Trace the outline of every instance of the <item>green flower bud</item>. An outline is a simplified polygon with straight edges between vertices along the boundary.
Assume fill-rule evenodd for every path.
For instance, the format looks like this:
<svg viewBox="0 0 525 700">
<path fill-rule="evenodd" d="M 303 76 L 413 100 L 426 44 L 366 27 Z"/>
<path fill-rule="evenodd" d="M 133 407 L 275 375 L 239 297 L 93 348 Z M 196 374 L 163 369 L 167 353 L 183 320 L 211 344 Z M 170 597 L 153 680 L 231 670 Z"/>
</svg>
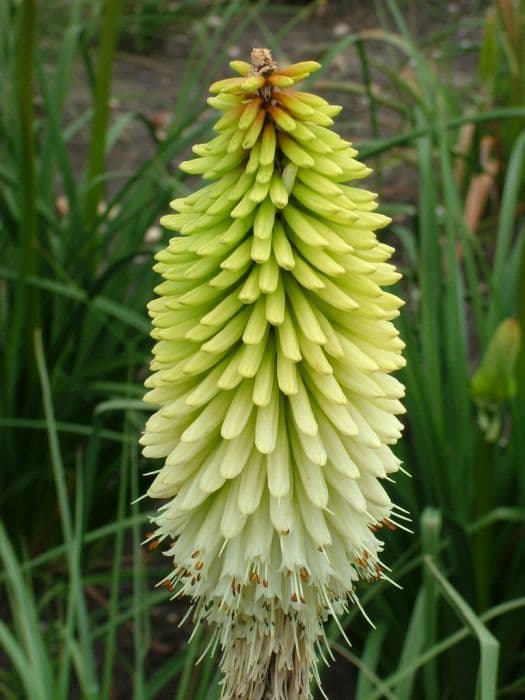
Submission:
<svg viewBox="0 0 525 700">
<path fill-rule="evenodd" d="M 480 364 L 472 378 L 471 385 L 472 394 L 475 400 L 482 405 L 491 405 L 498 404 L 515 396 L 517 389 L 515 373 L 516 363 L 520 348 L 521 333 L 518 321 L 513 318 L 503 320 L 496 329 L 481 360 Z"/>
</svg>

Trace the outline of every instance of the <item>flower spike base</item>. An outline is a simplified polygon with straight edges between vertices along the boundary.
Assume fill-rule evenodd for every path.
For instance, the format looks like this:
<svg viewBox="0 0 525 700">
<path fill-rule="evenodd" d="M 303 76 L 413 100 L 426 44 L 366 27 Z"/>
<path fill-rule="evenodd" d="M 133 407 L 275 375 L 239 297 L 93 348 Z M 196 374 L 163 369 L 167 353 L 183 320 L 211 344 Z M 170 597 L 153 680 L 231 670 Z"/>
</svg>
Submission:
<svg viewBox="0 0 525 700">
<path fill-rule="evenodd" d="M 207 181 L 196 193 L 170 203 L 176 213 L 162 218 L 162 225 L 178 233 L 157 257 L 156 269 L 164 278 L 150 307 L 156 341 L 146 400 L 160 407 L 148 421 L 142 440 L 145 456 L 166 459 L 147 493 L 153 498 L 168 499 L 155 516 L 156 530 L 150 538 L 167 543 L 173 568 L 163 582 L 174 594 L 190 597 L 195 620 L 215 623 L 215 643 L 222 647 L 223 697 L 229 699 L 305 700 L 311 697 L 311 680 L 319 681 L 315 658 L 325 653 L 323 623 L 358 602 L 355 587 L 359 579 L 372 581 L 385 578 L 376 531 L 402 517 L 379 482 L 400 468 L 390 446 L 400 438 L 403 386 L 389 374 L 402 366 L 402 342 L 392 323 L 402 302 L 382 289 L 401 277 L 388 261 L 393 251 L 373 233 L 390 222 L 376 211 L 375 194 L 349 184 L 371 173 L 356 157 L 356 150 L 329 128 L 340 109 L 316 95 L 296 90 L 295 84 L 320 67 L 316 62 L 303 62 L 279 70 L 268 49 L 253 49 L 251 64 L 235 60 L 230 65 L 238 75 L 212 84 L 209 105 L 223 113 L 215 125 L 216 138 L 193 148 L 196 158 L 181 164 L 181 169 Z"/>
</svg>

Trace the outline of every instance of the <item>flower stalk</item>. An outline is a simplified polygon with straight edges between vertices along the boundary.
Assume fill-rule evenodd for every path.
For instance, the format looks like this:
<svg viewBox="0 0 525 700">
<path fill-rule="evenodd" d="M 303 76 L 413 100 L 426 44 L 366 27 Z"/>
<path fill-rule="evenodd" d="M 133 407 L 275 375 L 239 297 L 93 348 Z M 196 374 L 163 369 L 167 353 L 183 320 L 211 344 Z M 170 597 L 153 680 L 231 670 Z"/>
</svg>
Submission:
<svg viewBox="0 0 525 700">
<path fill-rule="evenodd" d="M 390 447 L 400 438 L 403 387 L 390 373 L 403 366 L 403 345 L 392 322 L 403 302 L 382 288 L 395 283 L 401 276 L 388 261 L 394 249 L 379 241 L 375 233 L 390 220 L 377 212 L 376 195 L 350 184 L 370 174 L 350 144 L 330 129 L 340 109 L 314 94 L 297 91 L 296 84 L 320 67 L 311 60 L 280 69 L 267 49 L 253 49 L 251 64 L 234 60 L 230 65 L 238 75 L 212 84 L 209 105 L 223 114 L 214 126 L 217 137 L 192 149 L 197 157 L 181 164 L 181 169 L 207 181 L 201 189 L 170 204 L 176 213 L 163 217 L 161 224 L 178 233 L 157 256 L 156 269 L 164 278 L 149 306 L 156 340 L 146 400 L 160 407 L 148 422 L 142 440 L 145 456 L 165 460 L 148 491 L 152 498 L 167 499 L 154 517 L 156 528 L 149 540 L 165 543 L 174 567 L 162 582 L 177 596 L 189 596 L 196 624 L 204 620 L 215 625 L 214 645 L 222 647 L 223 697 L 284 700 L 311 699 L 311 681 L 320 682 L 315 659 L 325 651 L 324 622 L 358 603 L 356 582 L 387 579 L 378 532 L 383 526 L 393 529 L 406 518 L 402 509 L 394 506 L 380 482 L 401 468 Z"/>
<path fill-rule="evenodd" d="M 21 356 L 25 353 L 30 357 L 28 364 L 31 375 L 25 379 L 32 381 L 36 378 L 36 370 L 31 353 L 33 335 L 40 322 L 40 299 L 39 290 L 29 284 L 29 278 L 38 274 L 38 259 L 39 240 L 35 178 L 34 109 L 34 51 L 37 16 L 37 0 L 25 0 L 20 4 L 16 51 L 16 67 L 15 74 L 17 118 L 16 128 L 21 177 L 18 201 L 19 210 L 23 212 L 17 232 L 20 240 L 20 276 L 16 284 L 16 291 L 13 297 L 13 310 L 9 318 L 13 332 L 13 337 L 23 337 L 22 349 L 14 343 L 6 345 L 6 374 L 5 401 L 11 407 L 5 409 L 15 411 L 17 384 L 20 378 L 19 369 Z"/>
<path fill-rule="evenodd" d="M 101 9 L 101 29 L 100 44 L 98 48 L 96 75 L 94 90 L 94 111 L 91 130 L 86 181 L 85 214 L 86 226 L 88 230 L 92 227 L 97 217 L 97 212 L 104 190 L 104 182 L 102 177 L 105 167 L 105 156 L 107 136 L 107 130 L 110 114 L 110 97 L 113 63 L 123 5 L 123 0 L 104 0 Z M 96 238 L 96 233 L 93 229 L 92 260 L 93 272 L 96 268 L 97 248 L 99 242 Z"/>
</svg>

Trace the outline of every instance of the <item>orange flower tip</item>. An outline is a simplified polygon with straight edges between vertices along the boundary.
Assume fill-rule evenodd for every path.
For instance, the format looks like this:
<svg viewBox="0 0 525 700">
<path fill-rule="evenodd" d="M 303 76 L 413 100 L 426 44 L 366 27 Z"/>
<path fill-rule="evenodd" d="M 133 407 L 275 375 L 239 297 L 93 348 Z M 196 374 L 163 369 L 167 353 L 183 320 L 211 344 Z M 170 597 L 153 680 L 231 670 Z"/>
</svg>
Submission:
<svg viewBox="0 0 525 700">
<path fill-rule="evenodd" d="M 246 93 L 255 92 L 264 86 L 265 82 L 265 78 L 261 75 L 262 76 L 251 76 L 243 80 L 240 86 L 242 92 Z"/>
<path fill-rule="evenodd" d="M 294 78 L 278 73 L 274 73 L 267 78 L 267 84 L 272 87 L 285 88 L 292 86 L 295 82 Z"/>
<path fill-rule="evenodd" d="M 250 63 L 244 61 L 238 60 L 232 60 L 229 64 L 230 68 L 237 73 L 242 76 L 248 76 L 252 68 Z"/>
<path fill-rule="evenodd" d="M 307 118 L 312 116 L 315 114 L 315 110 L 306 104 L 294 94 L 285 92 L 283 93 L 278 93 L 277 97 L 279 102 L 294 116 L 300 118 Z"/>
<path fill-rule="evenodd" d="M 269 114 L 280 129 L 288 132 L 296 130 L 296 123 L 292 117 L 285 111 L 275 105 L 270 105 L 268 108 L 268 112 Z"/>
<path fill-rule="evenodd" d="M 306 61 L 302 62 L 298 62 L 280 70 L 279 72 L 283 75 L 289 76 L 295 78 L 301 75 L 307 76 L 308 75 L 319 70 L 322 66 L 318 62 L 312 61 Z"/>
</svg>

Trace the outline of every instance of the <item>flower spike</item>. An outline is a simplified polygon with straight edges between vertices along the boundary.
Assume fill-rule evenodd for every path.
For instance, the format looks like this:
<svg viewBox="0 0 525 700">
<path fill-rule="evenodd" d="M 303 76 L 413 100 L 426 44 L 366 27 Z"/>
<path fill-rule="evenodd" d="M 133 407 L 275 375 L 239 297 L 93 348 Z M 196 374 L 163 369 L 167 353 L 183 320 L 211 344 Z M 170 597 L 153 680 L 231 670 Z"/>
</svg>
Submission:
<svg viewBox="0 0 525 700">
<path fill-rule="evenodd" d="M 223 699 L 309 700 L 313 681 L 320 683 L 316 662 L 326 619 L 339 616 L 358 601 L 357 582 L 385 579 L 379 528 L 395 528 L 396 509 L 380 482 L 401 468 L 390 447 L 400 438 L 403 386 L 390 374 L 403 366 L 403 345 L 392 322 L 403 302 L 382 288 L 396 283 L 400 276 L 388 261 L 394 251 L 375 236 L 390 220 L 376 212 L 375 195 L 353 185 L 371 171 L 357 160 L 355 148 L 329 128 L 339 108 L 312 94 L 299 91 L 296 84 L 321 67 L 311 60 L 280 69 L 267 49 L 253 49 L 251 63 L 232 61 L 230 67 L 239 75 L 214 82 L 208 104 L 221 113 L 212 141 L 194 147 L 195 158 L 180 164 L 186 173 L 203 176 L 202 189 L 171 204 L 176 213 L 163 217 L 162 225 L 178 233 L 158 255 L 155 268 L 164 279 L 149 307 L 156 342 L 145 401 L 159 406 L 147 422 L 142 441 L 145 456 L 165 460 L 147 493 L 153 498 L 169 499 L 153 517 L 157 529 L 148 536 L 150 547 L 165 543 L 174 568 L 162 583 L 176 596 L 189 596 L 195 621 L 212 623 L 222 651 Z"/>
</svg>

